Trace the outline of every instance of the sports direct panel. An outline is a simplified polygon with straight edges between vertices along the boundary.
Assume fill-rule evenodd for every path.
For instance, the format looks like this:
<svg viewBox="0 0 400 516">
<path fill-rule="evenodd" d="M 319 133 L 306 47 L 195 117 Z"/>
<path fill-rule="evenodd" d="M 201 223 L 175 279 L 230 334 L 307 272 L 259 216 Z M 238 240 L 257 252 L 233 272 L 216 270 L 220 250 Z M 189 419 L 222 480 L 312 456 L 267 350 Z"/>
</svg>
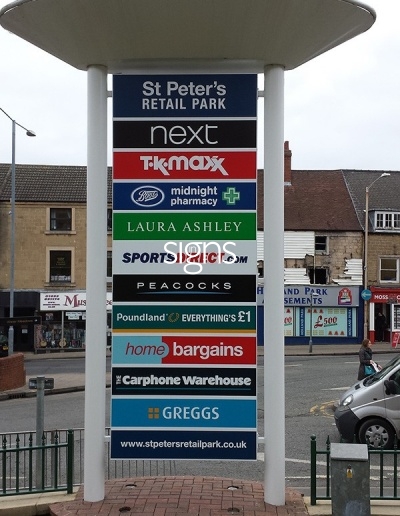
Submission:
<svg viewBox="0 0 400 516">
<path fill-rule="evenodd" d="M 253 274 L 254 270 L 252 256 L 249 255 L 249 248 L 252 244 L 251 240 L 211 241 L 192 240 L 178 241 L 142 241 L 128 242 L 124 240 L 114 240 L 113 245 L 113 268 L 114 274 L 136 274 L 139 269 L 144 274 L 161 274 L 170 275 L 182 273 L 194 273 L 201 272 L 205 274 L 221 275 L 225 274 L 234 275 Z"/>
</svg>

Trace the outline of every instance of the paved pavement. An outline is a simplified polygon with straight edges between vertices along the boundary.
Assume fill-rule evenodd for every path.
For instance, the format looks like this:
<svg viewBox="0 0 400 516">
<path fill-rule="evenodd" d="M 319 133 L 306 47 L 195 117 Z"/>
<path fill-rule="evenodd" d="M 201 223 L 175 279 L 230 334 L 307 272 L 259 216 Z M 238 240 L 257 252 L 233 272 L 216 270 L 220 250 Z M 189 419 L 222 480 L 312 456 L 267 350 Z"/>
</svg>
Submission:
<svg viewBox="0 0 400 516">
<path fill-rule="evenodd" d="M 186 477 L 137 477 L 129 479 L 110 480 L 105 482 L 105 496 L 104 501 L 93 503 L 83 501 L 83 486 L 72 495 L 55 494 L 29 495 L 0 499 L 0 516 L 32 516 L 50 514 L 54 516 L 86 516 L 132 514 L 139 514 L 143 516 L 181 516 L 185 515 L 212 516 L 237 513 L 246 516 L 320 516 L 332 514 L 331 504 L 327 502 L 320 502 L 315 506 L 310 505 L 309 500 L 293 489 L 287 489 L 285 506 L 276 507 L 265 503 L 263 499 L 263 487 L 261 483 L 226 478 L 185 476 Z M 343 345 L 320 344 L 313 345 L 311 354 L 308 346 L 285 346 L 285 356 L 358 355 L 359 345 Z M 51 394 L 84 390 L 85 380 L 83 374 L 54 374 L 55 387 Z M 371 514 L 375 516 L 400 515 L 400 502 L 371 501 Z M 25 354 L 25 361 L 84 357 L 84 352 L 65 352 L 44 354 Z M 31 391 L 26 385 L 19 389 L 0 393 L 0 401 L 17 397 L 35 396 L 35 391 Z M 391 353 L 400 353 L 400 348 L 392 349 L 390 343 L 375 343 L 373 347 L 374 354 Z M 106 374 L 106 384 L 110 385 L 110 373 Z M 257 351 L 262 361 L 263 348 Z"/>
</svg>

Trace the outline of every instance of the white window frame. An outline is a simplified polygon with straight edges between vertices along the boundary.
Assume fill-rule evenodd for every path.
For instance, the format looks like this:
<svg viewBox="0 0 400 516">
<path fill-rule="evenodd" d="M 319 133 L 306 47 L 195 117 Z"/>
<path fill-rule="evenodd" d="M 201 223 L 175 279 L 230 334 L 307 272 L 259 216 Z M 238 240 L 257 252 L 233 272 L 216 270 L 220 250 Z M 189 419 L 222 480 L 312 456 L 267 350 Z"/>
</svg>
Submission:
<svg viewBox="0 0 400 516">
<path fill-rule="evenodd" d="M 46 234 L 55 234 L 59 233 L 66 234 L 76 234 L 75 225 L 75 208 L 67 206 L 51 206 L 46 208 Z M 51 210 L 55 209 L 67 209 L 71 210 L 71 229 L 69 230 L 55 229 L 51 229 Z"/>
<path fill-rule="evenodd" d="M 73 247 L 62 246 L 58 247 L 46 247 L 46 284 L 51 286 L 52 285 L 57 285 L 61 284 L 70 285 L 75 284 L 75 248 Z M 70 281 L 61 281 L 59 282 L 55 281 L 51 281 L 50 272 L 50 258 L 51 252 L 56 251 L 71 252 L 71 270 Z"/>
<path fill-rule="evenodd" d="M 400 232 L 400 212 L 376 211 L 374 214 L 374 229 L 377 231 L 396 231 Z"/>
<path fill-rule="evenodd" d="M 382 284 L 394 284 L 399 283 L 400 258 L 396 256 L 384 256 L 379 258 L 379 282 Z M 395 269 L 382 269 L 382 260 L 392 260 L 396 262 L 396 277 L 397 278 L 388 280 L 382 279 L 382 271 L 385 270 L 389 271 Z"/>
<path fill-rule="evenodd" d="M 315 239 L 314 243 L 315 247 L 315 254 L 321 254 L 325 255 L 329 254 L 328 247 L 329 240 L 327 235 L 315 235 Z M 317 240 L 318 238 L 322 239 L 323 237 L 325 240 L 325 249 L 317 249 Z"/>
</svg>

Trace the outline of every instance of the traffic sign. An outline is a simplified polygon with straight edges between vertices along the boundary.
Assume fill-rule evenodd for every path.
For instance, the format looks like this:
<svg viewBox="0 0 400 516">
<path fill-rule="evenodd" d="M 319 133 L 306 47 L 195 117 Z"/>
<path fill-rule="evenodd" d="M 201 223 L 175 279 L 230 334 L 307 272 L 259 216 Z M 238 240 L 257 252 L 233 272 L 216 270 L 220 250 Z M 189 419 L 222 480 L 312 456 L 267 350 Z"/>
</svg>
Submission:
<svg viewBox="0 0 400 516">
<path fill-rule="evenodd" d="M 53 389 L 54 387 L 54 378 L 44 378 L 44 389 Z M 30 378 L 29 381 L 29 389 L 37 389 L 37 378 Z"/>
<path fill-rule="evenodd" d="M 372 292 L 368 289 L 364 289 L 361 293 L 361 296 L 364 301 L 370 300 L 372 296 Z"/>
</svg>

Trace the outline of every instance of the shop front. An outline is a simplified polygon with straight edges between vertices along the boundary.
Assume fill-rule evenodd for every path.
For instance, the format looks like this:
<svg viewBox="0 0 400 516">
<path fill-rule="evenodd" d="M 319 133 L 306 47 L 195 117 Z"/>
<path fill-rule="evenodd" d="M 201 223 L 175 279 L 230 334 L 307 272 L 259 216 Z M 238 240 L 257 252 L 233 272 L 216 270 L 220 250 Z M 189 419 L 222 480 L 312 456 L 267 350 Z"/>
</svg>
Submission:
<svg viewBox="0 0 400 516">
<path fill-rule="evenodd" d="M 82 351 L 85 349 L 86 323 L 86 292 L 46 292 L 40 293 L 40 315 L 42 320 L 41 324 L 35 326 L 35 352 L 39 353 L 64 350 L 67 351 Z M 106 305 L 107 309 L 107 327 L 111 328 L 111 315 L 112 295 L 110 291 L 107 295 Z"/>
<path fill-rule="evenodd" d="M 362 332 L 362 310 L 360 310 L 360 287 L 349 286 L 343 287 L 334 286 L 298 285 L 287 285 L 284 289 L 284 311 L 282 321 L 284 327 L 285 345 L 308 344 L 311 335 L 313 343 L 320 344 L 359 343 Z M 264 345 L 264 308 L 264 286 L 261 282 L 258 286 L 258 316 L 257 325 L 258 345 Z M 265 333 L 268 340 L 268 328 Z"/>
<path fill-rule="evenodd" d="M 400 346 L 399 338 L 400 330 L 400 288 L 392 288 L 370 287 L 372 295 L 369 304 L 369 337 L 372 342 L 381 341 L 393 343 L 393 347 Z"/>
<path fill-rule="evenodd" d="M 40 320 L 39 313 L 40 295 L 38 291 L 22 290 L 17 290 L 14 292 L 13 305 L 13 311 L 10 310 L 10 291 L 0 291 L 0 333 L 2 341 L 7 339 L 7 346 L 11 326 L 13 329 L 13 352 L 34 352 L 34 340 L 36 327 Z"/>
</svg>

